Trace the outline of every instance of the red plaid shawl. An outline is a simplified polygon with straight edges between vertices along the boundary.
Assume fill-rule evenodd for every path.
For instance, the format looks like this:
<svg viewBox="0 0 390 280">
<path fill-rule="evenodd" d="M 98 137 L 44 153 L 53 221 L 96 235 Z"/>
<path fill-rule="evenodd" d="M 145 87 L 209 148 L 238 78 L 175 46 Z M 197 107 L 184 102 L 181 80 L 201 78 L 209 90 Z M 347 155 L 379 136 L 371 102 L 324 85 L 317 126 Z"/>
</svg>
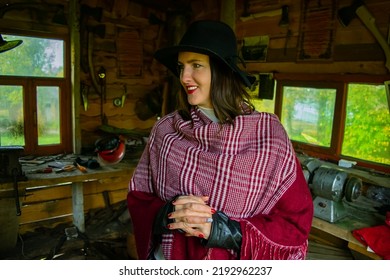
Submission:
<svg viewBox="0 0 390 280">
<path fill-rule="evenodd" d="M 148 143 L 129 184 L 128 205 L 132 220 L 140 259 L 145 259 L 150 251 L 152 222 L 157 212 L 162 205 L 176 195 L 208 195 L 210 206 L 225 213 L 231 218 L 240 222 L 243 238 L 240 254 L 220 248 L 205 248 L 200 242 L 199 238 L 187 237 L 177 231 L 163 236 L 162 246 L 166 259 L 304 259 L 307 251 L 307 240 L 311 225 L 313 210 L 311 195 L 290 142 L 284 129 L 275 115 L 256 112 L 249 115 L 242 115 L 235 118 L 234 125 L 224 124 L 221 131 L 219 124 L 211 122 L 201 111 L 195 109 L 191 111 L 192 121 L 185 121 L 176 113 L 169 114 L 158 121 L 152 130 Z"/>
</svg>

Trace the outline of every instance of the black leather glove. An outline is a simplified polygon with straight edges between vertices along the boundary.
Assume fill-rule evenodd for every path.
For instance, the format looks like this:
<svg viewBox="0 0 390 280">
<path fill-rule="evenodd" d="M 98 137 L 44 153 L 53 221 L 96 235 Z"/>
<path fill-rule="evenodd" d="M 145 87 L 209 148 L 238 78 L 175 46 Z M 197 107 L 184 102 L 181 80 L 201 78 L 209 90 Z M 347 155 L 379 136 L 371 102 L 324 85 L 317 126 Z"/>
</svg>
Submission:
<svg viewBox="0 0 390 280">
<path fill-rule="evenodd" d="M 172 219 L 168 219 L 168 214 L 174 211 L 174 207 L 172 203 L 177 197 L 178 196 L 175 196 L 163 206 L 161 207 L 154 220 L 153 229 L 153 234 L 158 235 L 159 235 L 172 232 L 167 227 L 167 225 L 174 222 L 174 220 Z"/>
<path fill-rule="evenodd" d="M 221 211 L 218 211 L 212 215 L 213 220 L 210 235 L 208 240 L 204 240 L 204 245 L 207 247 L 218 247 L 228 249 L 240 250 L 241 246 L 242 239 L 242 235 L 240 226 L 239 222 L 232 220 Z"/>
</svg>

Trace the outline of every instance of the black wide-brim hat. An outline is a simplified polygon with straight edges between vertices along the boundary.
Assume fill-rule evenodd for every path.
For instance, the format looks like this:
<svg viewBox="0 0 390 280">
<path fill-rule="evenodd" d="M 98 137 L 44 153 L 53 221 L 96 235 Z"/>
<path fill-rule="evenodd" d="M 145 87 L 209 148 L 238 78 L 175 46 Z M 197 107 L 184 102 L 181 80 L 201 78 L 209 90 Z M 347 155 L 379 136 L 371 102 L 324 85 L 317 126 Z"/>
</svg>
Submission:
<svg viewBox="0 0 390 280">
<path fill-rule="evenodd" d="M 162 48 L 157 51 L 154 56 L 157 60 L 169 69 L 175 75 L 179 77 L 177 66 L 178 53 L 187 51 L 199 53 L 211 56 L 218 59 L 231 69 L 235 73 L 239 76 L 245 86 L 250 87 L 255 82 L 255 77 L 249 75 L 240 69 L 237 65 L 237 60 L 240 59 L 237 53 L 237 43 L 235 35 L 230 26 L 225 23 L 218 21 L 202 20 L 191 23 L 178 45 Z"/>
</svg>

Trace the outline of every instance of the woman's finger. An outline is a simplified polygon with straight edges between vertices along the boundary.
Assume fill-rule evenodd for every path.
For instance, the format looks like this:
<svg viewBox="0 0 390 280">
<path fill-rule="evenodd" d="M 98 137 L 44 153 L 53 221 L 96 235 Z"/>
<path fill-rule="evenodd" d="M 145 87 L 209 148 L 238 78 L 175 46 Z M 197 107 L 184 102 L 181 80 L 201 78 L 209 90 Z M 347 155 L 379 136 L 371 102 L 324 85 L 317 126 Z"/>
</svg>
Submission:
<svg viewBox="0 0 390 280">
<path fill-rule="evenodd" d="M 176 200 L 171 203 L 174 205 L 180 205 L 190 203 L 196 203 L 205 204 L 205 202 L 207 202 L 209 198 L 208 196 L 198 196 L 190 195 L 188 196 L 180 196 L 175 199 Z"/>
<path fill-rule="evenodd" d="M 211 229 L 211 222 L 198 224 L 193 223 L 181 222 L 176 222 L 168 225 L 168 228 L 172 230 L 179 230 L 183 232 L 186 236 L 194 236 L 196 237 L 208 239 Z"/>
</svg>

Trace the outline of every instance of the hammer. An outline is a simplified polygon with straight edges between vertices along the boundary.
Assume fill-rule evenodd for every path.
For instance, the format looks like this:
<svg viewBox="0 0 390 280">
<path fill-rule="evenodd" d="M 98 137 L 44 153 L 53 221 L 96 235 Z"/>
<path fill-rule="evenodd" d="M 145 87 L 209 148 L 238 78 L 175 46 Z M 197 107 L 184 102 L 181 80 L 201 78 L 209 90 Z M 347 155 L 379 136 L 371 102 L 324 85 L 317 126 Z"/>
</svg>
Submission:
<svg viewBox="0 0 390 280">
<path fill-rule="evenodd" d="M 385 54 L 386 59 L 385 66 L 390 72 L 390 48 L 386 40 L 381 33 L 378 28 L 375 22 L 375 18 L 373 16 L 369 11 L 362 0 L 354 0 L 350 6 L 339 9 L 338 13 L 338 17 L 340 22 L 343 26 L 348 26 L 349 24 L 356 15 L 360 18 L 363 23 L 368 29 L 376 39 L 382 48 Z"/>
</svg>

